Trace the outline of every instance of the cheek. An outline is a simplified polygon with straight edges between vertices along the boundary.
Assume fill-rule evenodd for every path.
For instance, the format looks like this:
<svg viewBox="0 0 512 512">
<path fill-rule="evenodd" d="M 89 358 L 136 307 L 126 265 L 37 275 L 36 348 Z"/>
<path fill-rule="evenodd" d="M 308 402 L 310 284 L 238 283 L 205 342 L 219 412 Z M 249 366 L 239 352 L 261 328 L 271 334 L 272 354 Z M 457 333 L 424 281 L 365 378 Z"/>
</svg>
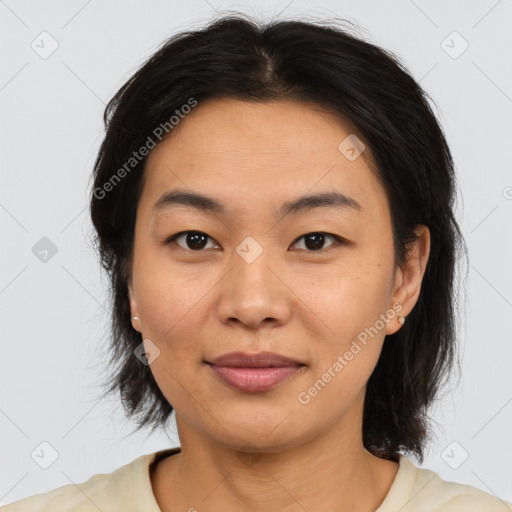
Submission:
<svg viewBox="0 0 512 512">
<path fill-rule="evenodd" d="M 190 409 L 191 402 L 205 403 L 204 392 L 198 375 L 204 351 L 204 329 L 206 314 L 204 309 L 207 304 L 204 296 L 207 292 L 199 282 L 197 286 L 192 286 L 184 280 L 177 277 L 175 272 L 167 278 L 160 271 L 147 274 L 138 289 L 139 310 L 143 319 L 143 337 L 150 340 L 158 347 L 159 355 L 150 365 L 150 369 L 160 389 L 168 401 L 180 412 Z M 196 411 L 190 421 L 201 412 Z M 196 399 L 191 401 L 191 395 Z"/>
<path fill-rule="evenodd" d="M 205 300 L 204 296 L 206 292 L 199 287 L 191 287 L 195 290 L 183 291 L 181 285 L 175 282 L 167 283 L 162 287 L 162 281 L 146 283 L 139 296 L 139 310 L 143 319 L 144 337 L 150 338 L 162 349 L 173 350 L 174 358 L 178 357 L 184 352 L 192 353 L 194 349 L 199 353 L 200 347 L 196 346 L 201 338 L 199 334 L 205 324 L 206 313 L 204 309 Z"/>
<path fill-rule="evenodd" d="M 363 255 L 354 253 L 351 257 L 347 257 L 326 267 L 317 269 L 313 267 L 307 273 L 307 279 L 295 276 L 294 281 L 294 290 L 303 301 L 305 306 L 310 308 L 319 322 L 324 322 L 325 326 L 332 335 L 344 338 L 353 336 L 366 327 L 371 327 L 387 307 L 389 300 L 389 278 L 381 263 Z"/>
<path fill-rule="evenodd" d="M 392 321 L 395 311 L 387 312 L 389 297 L 389 279 L 383 270 L 383 264 L 361 258 L 356 262 L 345 261 L 343 267 L 339 266 L 330 276 L 317 276 L 314 281 L 308 280 L 308 285 L 300 293 L 307 298 L 307 304 L 315 314 L 309 316 L 316 322 L 318 337 L 312 340 L 317 357 L 315 368 L 315 376 L 319 378 L 326 372 L 336 373 L 338 385 L 345 385 L 352 381 L 356 386 L 364 384 L 371 374 L 378 360 L 385 335 L 387 322 Z M 327 374 L 324 379 L 330 379 Z"/>
<path fill-rule="evenodd" d="M 201 271 L 200 265 L 188 265 L 172 262 L 163 249 L 146 248 L 139 252 L 134 264 L 134 276 L 137 283 L 137 303 L 145 330 L 144 335 L 148 337 L 154 337 L 162 342 L 172 339 L 175 332 L 181 329 L 191 330 L 194 325 L 201 325 L 198 318 L 201 309 L 197 307 L 207 296 L 209 291 L 215 284 L 214 276 L 210 273 Z"/>
<path fill-rule="evenodd" d="M 359 285 L 361 279 L 342 279 L 339 286 L 329 288 L 325 293 L 310 297 L 318 313 L 316 321 L 317 328 L 317 336 L 313 336 L 310 341 L 316 359 L 307 386 L 302 391 L 306 400 L 310 399 L 313 406 L 309 410 L 325 410 L 335 406 L 337 411 L 344 411 L 363 390 L 379 359 L 385 335 L 385 324 L 381 319 L 381 315 L 385 310 L 385 302 L 382 298 L 382 290 L 374 284 L 363 291 Z"/>
</svg>

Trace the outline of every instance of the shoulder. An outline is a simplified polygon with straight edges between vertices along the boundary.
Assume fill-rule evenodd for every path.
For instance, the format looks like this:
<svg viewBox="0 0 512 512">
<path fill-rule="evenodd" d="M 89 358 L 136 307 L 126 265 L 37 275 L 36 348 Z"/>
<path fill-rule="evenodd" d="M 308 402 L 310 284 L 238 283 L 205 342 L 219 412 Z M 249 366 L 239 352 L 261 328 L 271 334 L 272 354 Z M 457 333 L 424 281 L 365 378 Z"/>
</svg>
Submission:
<svg viewBox="0 0 512 512">
<path fill-rule="evenodd" d="M 429 469 L 418 467 L 410 460 L 401 454 L 399 464 L 399 470 L 388 495 L 377 512 L 387 512 L 399 504 L 402 512 L 486 512 L 512 512 L 512 504 L 494 495 L 468 485 L 442 479 L 437 473 Z"/>
<path fill-rule="evenodd" d="M 508 510 L 512 512 L 512 504 L 508 503 L 496 496 L 472 486 L 442 479 L 438 474 L 431 470 L 423 468 L 417 468 L 418 472 L 418 479 L 414 490 L 417 495 L 417 501 L 423 504 L 431 507 L 430 510 L 434 510 L 455 512 L 459 511 L 470 512 L 474 511 L 477 512 L 505 512 Z M 416 498 L 412 498 L 413 503 Z"/>
<path fill-rule="evenodd" d="M 48 492 L 31 496 L 7 505 L 0 508 L 0 512 L 52 512 L 56 511 L 65 512 L 85 512 L 103 510 L 146 510 L 150 512 L 159 512 L 151 487 L 151 483 L 149 475 L 149 466 L 160 452 L 143 455 L 110 473 L 100 473 L 94 475 L 86 481 L 81 483 L 64 485 Z"/>
</svg>

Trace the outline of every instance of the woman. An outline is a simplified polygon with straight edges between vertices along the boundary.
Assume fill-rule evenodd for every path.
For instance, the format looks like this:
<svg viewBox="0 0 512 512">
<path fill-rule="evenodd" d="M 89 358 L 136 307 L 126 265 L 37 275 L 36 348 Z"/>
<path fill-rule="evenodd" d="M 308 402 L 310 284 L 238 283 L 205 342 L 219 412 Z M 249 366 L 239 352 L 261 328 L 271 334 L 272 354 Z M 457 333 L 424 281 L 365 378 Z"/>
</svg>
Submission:
<svg viewBox="0 0 512 512">
<path fill-rule="evenodd" d="M 174 409 L 181 447 L 145 455 L 109 474 L 98 474 L 78 486 L 70 485 L 8 505 L 4 510 L 243 511 L 512 511 L 512 505 L 475 487 L 444 481 L 432 471 L 416 467 L 404 454 L 414 454 L 421 462 L 430 431 L 426 415 L 453 363 L 455 351 L 455 269 L 464 242 L 454 215 L 455 180 L 452 158 L 442 131 L 421 88 L 393 55 L 337 27 L 296 21 L 276 22 L 263 27 L 244 16 L 227 16 L 204 28 L 171 37 L 116 94 L 105 110 L 106 135 L 95 164 L 91 209 L 101 260 L 112 282 L 112 363 L 118 365 L 108 384 L 108 392 L 118 391 L 130 416 L 142 427 L 165 428 Z"/>
</svg>

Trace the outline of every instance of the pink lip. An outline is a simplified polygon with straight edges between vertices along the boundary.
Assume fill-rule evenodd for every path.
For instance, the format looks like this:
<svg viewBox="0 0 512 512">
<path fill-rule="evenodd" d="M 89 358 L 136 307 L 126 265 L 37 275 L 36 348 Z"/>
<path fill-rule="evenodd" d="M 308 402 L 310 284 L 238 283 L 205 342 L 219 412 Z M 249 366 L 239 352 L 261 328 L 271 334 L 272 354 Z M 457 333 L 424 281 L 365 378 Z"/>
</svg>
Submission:
<svg viewBox="0 0 512 512">
<path fill-rule="evenodd" d="M 297 372 L 302 367 L 297 365 L 281 367 L 234 367 L 211 365 L 211 367 L 222 380 L 222 381 L 235 388 L 243 391 L 254 392 L 270 390 Z"/>
<path fill-rule="evenodd" d="M 209 365 L 221 379 L 225 383 L 239 390 L 253 392 L 270 390 L 293 375 L 305 365 L 294 359 L 271 352 L 262 352 L 255 354 L 251 354 L 240 352 L 234 352 L 225 354 L 210 361 L 206 361 Z"/>
</svg>

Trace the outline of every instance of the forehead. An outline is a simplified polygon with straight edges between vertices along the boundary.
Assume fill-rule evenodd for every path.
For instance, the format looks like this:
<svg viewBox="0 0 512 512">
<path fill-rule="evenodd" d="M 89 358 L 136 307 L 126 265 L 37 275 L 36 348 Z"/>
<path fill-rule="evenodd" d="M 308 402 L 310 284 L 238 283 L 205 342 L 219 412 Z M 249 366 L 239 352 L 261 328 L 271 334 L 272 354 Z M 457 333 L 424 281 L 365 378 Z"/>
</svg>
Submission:
<svg viewBox="0 0 512 512">
<path fill-rule="evenodd" d="M 365 212 L 385 207 L 384 191 L 370 166 L 374 164 L 367 148 L 358 157 L 349 159 L 343 151 L 354 142 L 354 131 L 349 123 L 318 107 L 289 100 L 263 103 L 249 102 L 232 99 L 215 99 L 198 104 L 148 156 L 145 167 L 145 186 L 142 199 L 151 208 L 164 192 L 178 187 L 216 197 L 226 204 L 242 207 L 265 207 L 271 204 L 279 206 L 284 202 L 317 192 L 336 191 L 351 197 L 361 204 Z"/>
</svg>

